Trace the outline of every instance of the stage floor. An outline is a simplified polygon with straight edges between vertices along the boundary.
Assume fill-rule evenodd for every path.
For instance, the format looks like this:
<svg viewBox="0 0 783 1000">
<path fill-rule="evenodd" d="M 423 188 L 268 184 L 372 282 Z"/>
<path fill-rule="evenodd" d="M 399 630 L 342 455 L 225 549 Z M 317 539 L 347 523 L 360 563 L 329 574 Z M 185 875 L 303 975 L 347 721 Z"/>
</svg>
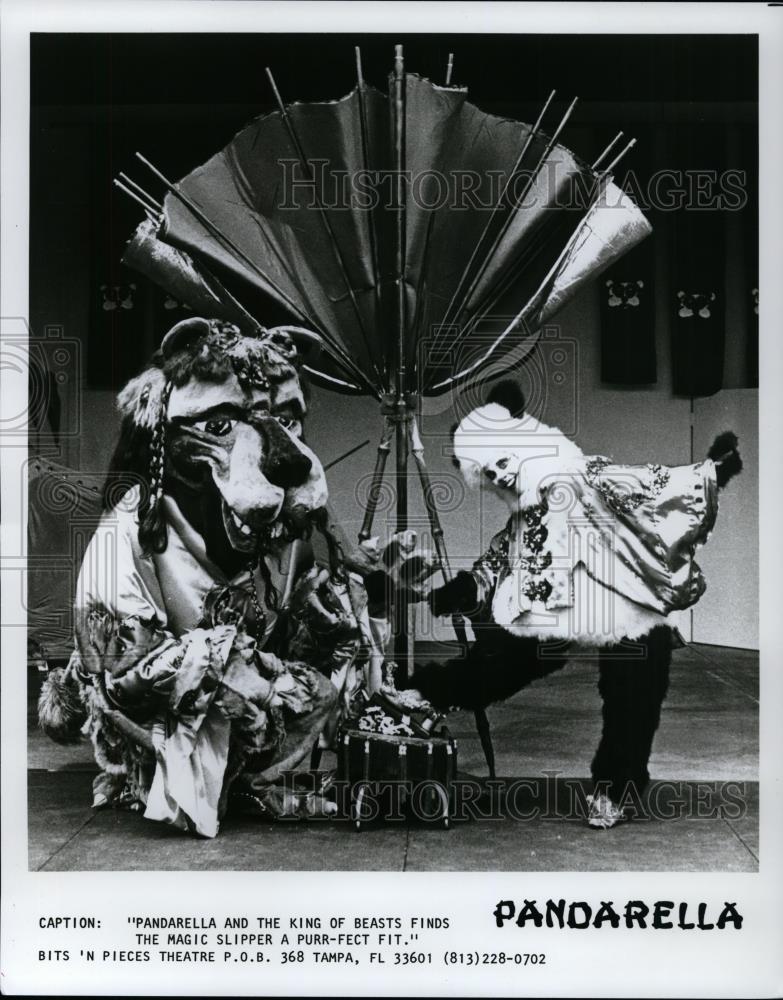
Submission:
<svg viewBox="0 0 783 1000">
<path fill-rule="evenodd" d="M 35 708 L 39 676 L 30 673 L 28 778 L 29 860 L 31 870 L 273 870 L 488 871 L 754 871 L 758 869 L 758 654 L 749 651 L 694 644 L 675 652 L 669 691 L 650 764 L 653 781 L 644 799 L 644 814 L 610 831 L 590 830 L 569 805 L 581 801 L 600 732 L 600 703 L 595 662 L 573 660 L 565 669 L 529 687 L 504 704 L 489 708 L 496 754 L 498 784 L 479 800 L 471 801 L 479 785 L 467 779 L 462 793 L 463 817 L 448 830 L 397 822 L 356 831 L 348 821 L 316 820 L 266 823 L 247 818 L 227 818 L 216 840 L 194 839 L 124 810 L 91 810 L 91 784 L 95 769 L 89 745 L 59 748 L 36 729 Z M 482 780 L 487 773 L 471 713 L 453 713 L 448 726 L 458 741 L 460 772 Z M 326 754 L 322 766 L 334 760 Z"/>
</svg>

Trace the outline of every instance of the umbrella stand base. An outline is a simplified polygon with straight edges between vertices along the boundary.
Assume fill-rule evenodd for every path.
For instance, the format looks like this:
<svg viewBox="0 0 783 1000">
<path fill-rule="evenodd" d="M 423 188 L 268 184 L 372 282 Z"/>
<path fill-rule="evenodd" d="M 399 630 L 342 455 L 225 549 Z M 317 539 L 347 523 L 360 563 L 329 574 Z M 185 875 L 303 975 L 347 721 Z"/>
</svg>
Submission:
<svg viewBox="0 0 783 1000">
<path fill-rule="evenodd" d="M 442 575 L 447 583 L 451 580 L 452 574 L 435 497 L 424 458 L 423 447 L 413 407 L 410 402 L 405 409 L 399 408 L 392 412 L 384 407 L 384 424 L 377 452 L 376 461 L 359 538 L 361 542 L 369 538 L 380 497 L 386 465 L 391 449 L 391 442 L 400 424 L 404 424 L 404 447 L 399 446 L 402 435 L 397 434 L 397 482 L 400 489 L 409 451 L 413 458 L 417 469 L 432 536 Z M 395 599 L 394 614 L 395 656 L 399 669 L 404 667 L 407 677 L 412 645 L 408 627 L 408 605 Z M 495 757 L 490 725 L 484 707 L 475 710 L 474 715 L 478 734 L 491 778 L 495 778 Z M 464 651 L 467 645 L 467 636 L 464 618 L 455 614 L 451 619 L 456 636 Z M 398 530 L 404 530 L 407 525 L 407 495 L 402 505 L 398 504 Z M 404 516 L 399 518 L 400 506 Z"/>
</svg>

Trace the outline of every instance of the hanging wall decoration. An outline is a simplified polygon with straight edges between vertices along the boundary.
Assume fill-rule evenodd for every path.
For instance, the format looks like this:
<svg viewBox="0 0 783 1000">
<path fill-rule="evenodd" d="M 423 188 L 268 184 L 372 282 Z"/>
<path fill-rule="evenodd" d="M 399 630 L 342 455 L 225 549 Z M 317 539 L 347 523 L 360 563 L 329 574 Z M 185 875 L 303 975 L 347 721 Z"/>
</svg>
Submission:
<svg viewBox="0 0 783 1000">
<path fill-rule="evenodd" d="M 603 382 L 618 385 L 652 384 L 657 380 L 655 329 L 654 263 L 651 243 L 647 241 L 632 250 L 599 281 L 601 336 L 601 377 Z"/>
</svg>

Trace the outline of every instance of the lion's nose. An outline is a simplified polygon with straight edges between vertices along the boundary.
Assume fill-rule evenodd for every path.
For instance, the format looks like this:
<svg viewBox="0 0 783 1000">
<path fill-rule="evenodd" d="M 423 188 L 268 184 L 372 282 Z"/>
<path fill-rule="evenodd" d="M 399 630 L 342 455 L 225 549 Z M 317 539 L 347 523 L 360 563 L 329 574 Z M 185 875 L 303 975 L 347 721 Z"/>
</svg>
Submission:
<svg viewBox="0 0 783 1000">
<path fill-rule="evenodd" d="M 290 489 L 301 485 L 307 481 L 312 468 L 312 462 L 296 445 L 289 435 L 274 421 L 269 421 L 264 428 L 268 452 L 263 464 L 263 472 L 269 482 L 283 489 Z"/>
<path fill-rule="evenodd" d="M 293 488 L 301 485 L 307 481 L 313 464 L 308 457 L 301 453 L 297 452 L 274 463 L 266 469 L 266 476 L 272 484 L 285 489 Z"/>
</svg>

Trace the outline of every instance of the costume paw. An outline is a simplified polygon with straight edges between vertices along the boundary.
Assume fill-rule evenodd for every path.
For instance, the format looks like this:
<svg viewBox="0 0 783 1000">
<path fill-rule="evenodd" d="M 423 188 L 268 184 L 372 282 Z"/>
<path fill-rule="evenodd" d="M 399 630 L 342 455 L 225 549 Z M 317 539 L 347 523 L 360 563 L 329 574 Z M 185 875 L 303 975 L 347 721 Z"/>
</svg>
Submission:
<svg viewBox="0 0 783 1000">
<path fill-rule="evenodd" d="M 349 638 L 356 633 L 356 623 L 352 616 L 347 613 L 335 590 L 329 570 L 323 568 L 313 567 L 297 584 L 291 597 L 289 609 L 293 618 L 307 625 L 315 634 Z"/>
<path fill-rule="evenodd" d="M 423 600 L 429 579 L 439 568 L 439 562 L 434 554 L 420 545 L 416 531 L 409 530 L 394 534 L 384 548 L 381 559 L 382 566 L 391 579 L 395 588 L 409 593 L 411 600 Z"/>
<path fill-rule="evenodd" d="M 722 488 L 743 469 L 743 464 L 738 449 L 738 439 L 735 433 L 731 431 L 725 431 L 717 436 L 709 450 L 708 457 L 714 461 L 716 466 L 716 479 L 718 488 Z"/>
<path fill-rule="evenodd" d="M 371 617 L 387 617 L 394 592 L 403 592 L 409 602 L 425 601 L 429 587 L 428 581 L 440 568 L 439 560 L 432 552 L 420 545 L 416 532 L 411 530 L 393 534 L 384 546 L 376 536 L 363 541 L 345 560 L 345 566 L 362 576 L 369 600 Z"/>
<path fill-rule="evenodd" d="M 278 815 L 282 817 L 300 817 L 305 818 L 330 816 L 337 814 L 337 803 L 320 794 L 312 792 L 285 792 L 283 797 L 281 811 Z"/>
</svg>

